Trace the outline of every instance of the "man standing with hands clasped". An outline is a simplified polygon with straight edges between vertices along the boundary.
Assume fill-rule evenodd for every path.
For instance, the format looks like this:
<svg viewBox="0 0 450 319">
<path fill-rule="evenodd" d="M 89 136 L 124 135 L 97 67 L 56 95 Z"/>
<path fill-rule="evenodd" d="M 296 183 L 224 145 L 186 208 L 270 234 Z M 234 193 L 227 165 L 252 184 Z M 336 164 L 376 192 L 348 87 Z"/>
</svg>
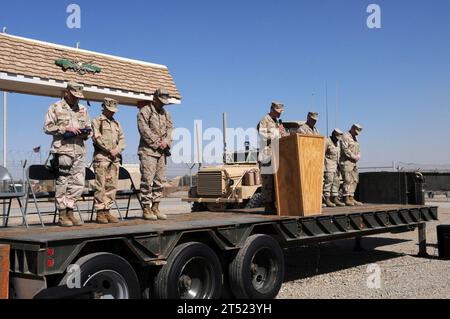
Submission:
<svg viewBox="0 0 450 319">
<path fill-rule="evenodd" d="M 164 88 L 160 88 L 155 91 L 152 101 L 144 101 L 139 103 L 140 109 L 138 115 L 138 128 L 141 135 L 138 154 L 140 159 L 142 204 L 144 205 L 144 219 L 153 221 L 160 220 L 166 220 L 167 216 L 160 211 L 160 203 L 163 193 L 163 184 L 165 179 L 166 163 L 166 159 L 170 154 L 170 150 L 172 142 L 173 123 L 170 114 L 164 107 L 170 104 L 169 99 L 170 98 L 168 90 Z"/>
<path fill-rule="evenodd" d="M 94 167 L 96 178 L 95 186 L 96 190 L 94 198 L 97 215 L 97 223 L 101 224 L 116 223 L 120 222 L 117 218 L 111 215 L 110 210 L 115 200 L 117 191 L 119 172 L 121 161 L 121 155 L 125 148 L 125 139 L 121 125 L 113 116 L 118 112 L 117 103 L 115 99 L 105 98 L 102 107 L 102 114 L 93 121 L 93 139 L 95 151 L 94 156 Z"/>
</svg>

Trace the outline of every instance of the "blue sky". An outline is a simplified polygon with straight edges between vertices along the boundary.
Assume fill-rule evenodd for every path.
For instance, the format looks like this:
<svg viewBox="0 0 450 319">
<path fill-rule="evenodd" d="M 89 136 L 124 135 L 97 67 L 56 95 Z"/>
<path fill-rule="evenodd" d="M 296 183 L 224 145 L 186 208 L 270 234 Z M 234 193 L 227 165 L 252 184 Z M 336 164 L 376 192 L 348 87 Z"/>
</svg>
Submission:
<svg viewBox="0 0 450 319">
<path fill-rule="evenodd" d="M 362 124 L 366 130 L 361 138 L 364 163 L 384 164 L 393 161 L 436 164 L 450 163 L 450 149 L 448 139 L 450 135 L 450 0 L 423 1 L 419 0 L 371 1 L 348 0 L 294 1 L 179 0 L 153 1 L 28 1 L 2 1 L 0 12 L 0 26 L 7 26 L 10 34 L 73 46 L 79 40 L 81 48 L 168 65 L 183 96 L 183 105 L 170 107 L 176 126 L 193 129 L 193 120 L 202 119 L 205 126 L 221 127 L 221 113 L 228 112 L 230 127 L 253 127 L 268 110 L 271 100 L 281 100 L 286 106 L 285 120 L 302 120 L 310 109 L 320 112 L 322 117 L 319 127 L 322 132 L 326 132 L 325 113 L 325 83 L 328 83 L 330 128 L 336 125 L 345 130 L 354 122 Z M 49 148 L 50 138 L 42 134 L 43 116 L 53 99 L 12 94 L 9 98 L 9 149 L 17 153 L 10 155 L 16 159 L 38 145 Z M 129 155 L 136 154 L 137 147 L 136 110 L 125 106 L 117 117 L 124 123 Z M 78 31 L 66 28 L 66 8 L 71 2 L 81 5 L 82 27 Z M 382 29 L 371 30 L 366 27 L 366 8 L 371 3 L 380 4 L 382 12 Z M 100 107 L 93 103 L 91 117 L 99 115 Z M 337 88 L 339 86 L 339 109 L 336 113 Z"/>
</svg>

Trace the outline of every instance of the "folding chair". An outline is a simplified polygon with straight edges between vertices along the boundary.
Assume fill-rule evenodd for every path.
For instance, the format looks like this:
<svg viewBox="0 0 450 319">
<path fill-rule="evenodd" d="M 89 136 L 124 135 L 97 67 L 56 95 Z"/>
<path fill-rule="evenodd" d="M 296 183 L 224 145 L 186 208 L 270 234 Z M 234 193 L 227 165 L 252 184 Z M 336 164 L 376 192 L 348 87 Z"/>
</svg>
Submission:
<svg viewBox="0 0 450 319">
<path fill-rule="evenodd" d="M 42 227 L 46 227 L 41 216 L 50 215 L 54 215 L 53 223 L 56 223 L 57 211 L 55 196 L 55 191 L 45 192 L 34 192 L 31 182 L 32 180 L 39 181 L 55 181 L 56 179 L 55 175 L 47 169 L 47 167 L 43 165 L 33 165 L 27 168 L 27 186 L 25 208 L 25 219 L 29 215 L 33 215 L 33 213 L 29 214 L 28 211 L 28 206 L 31 196 L 36 209 L 36 213 L 39 217 L 40 222 Z M 54 200 L 54 211 L 41 211 L 38 204 L 38 199 Z M 77 205 L 76 208 L 82 222 L 83 220 L 81 213 Z"/>
<path fill-rule="evenodd" d="M 94 172 L 89 168 L 86 168 L 86 181 L 96 180 L 96 176 Z M 93 199 L 93 204 L 91 209 L 90 212 L 90 220 L 92 223 L 94 216 L 95 212 L 95 208 L 94 201 Z M 124 220 L 120 209 L 117 204 L 117 201 L 114 201 L 114 205 L 118 212 L 121 220 L 123 221 Z M 88 193 L 83 194 L 83 197 L 94 197 L 95 195 L 95 190 L 91 191 L 86 192 Z"/>
<path fill-rule="evenodd" d="M 22 206 L 20 198 L 25 196 L 25 192 L 17 192 L 13 179 L 8 170 L 0 165 L 0 180 L 2 183 L 0 194 L 0 200 L 3 204 L 3 210 L 7 200 L 8 202 L 8 208 L 6 213 L 0 214 L 0 217 L 3 217 L 4 221 L 4 227 L 8 227 L 10 217 L 12 201 L 16 199 L 19 205 L 20 210 L 22 215 L 23 223 L 28 229 L 28 226 Z"/>
<path fill-rule="evenodd" d="M 126 190 L 118 190 L 117 194 L 117 198 L 122 197 L 128 198 L 127 206 L 125 207 L 120 207 L 117 203 L 117 199 L 115 204 L 120 213 L 121 208 L 122 209 L 126 209 L 126 213 L 125 218 L 128 219 L 129 213 L 131 211 L 143 211 L 143 205 L 140 196 L 140 191 L 136 188 L 132 178 L 130 174 L 124 167 L 120 167 L 119 172 L 119 181 L 129 181 L 131 185 L 130 189 Z M 140 209 L 130 209 L 131 202 L 131 198 L 135 195 L 140 205 Z"/>
</svg>

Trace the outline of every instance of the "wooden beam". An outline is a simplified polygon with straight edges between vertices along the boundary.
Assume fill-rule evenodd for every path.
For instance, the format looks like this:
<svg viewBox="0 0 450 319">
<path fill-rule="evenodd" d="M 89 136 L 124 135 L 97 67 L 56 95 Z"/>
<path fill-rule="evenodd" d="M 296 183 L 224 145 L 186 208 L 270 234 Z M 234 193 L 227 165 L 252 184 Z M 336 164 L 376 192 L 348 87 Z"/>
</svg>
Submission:
<svg viewBox="0 0 450 319">
<path fill-rule="evenodd" d="M 7 245 L 0 245 L 0 300 L 3 299 L 8 299 L 9 289 L 9 275 L 10 265 L 9 261 L 10 251 L 10 247 Z"/>
</svg>

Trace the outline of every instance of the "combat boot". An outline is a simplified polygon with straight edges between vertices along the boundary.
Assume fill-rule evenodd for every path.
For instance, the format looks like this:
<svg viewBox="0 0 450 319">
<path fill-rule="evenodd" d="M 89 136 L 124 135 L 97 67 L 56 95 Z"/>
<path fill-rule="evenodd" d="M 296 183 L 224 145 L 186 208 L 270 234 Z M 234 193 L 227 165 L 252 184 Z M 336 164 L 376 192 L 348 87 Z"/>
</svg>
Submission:
<svg viewBox="0 0 450 319">
<path fill-rule="evenodd" d="M 68 218 L 67 214 L 67 210 L 65 209 L 59 211 L 59 226 L 64 227 L 73 227 L 73 225 L 72 221 Z"/>
<path fill-rule="evenodd" d="M 144 205 L 144 214 L 143 216 L 145 220 L 154 221 L 158 220 L 158 217 L 155 215 L 154 214 L 150 207 L 150 205 Z"/>
<path fill-rule="evenodd" d="M 332 202 L 338 207 L 342 207 L 347 206 L 342 202 L 341 202 L 337 196 L 332 198 Z"/>
<path fill-rule="evenodd" d="M 107 218 L 106 218 L 104 210 L 99 210 L 98 212 L 97 210 L 97 215 L 96 222 L 99 224 L 107 224 L 109 223 Z"/>
<path fill-rule="evenodd" d="M 325 205 L 328 207 L 336 207 L 336 205 L 331 201 L 330 197 L 325 197 Z"/>
<path fill-rule="evenodd" d="M 113 223 L 114 224 L 119 223 L 119 221 L 116 217 L 112 216 L 109 210 L 105 210 L 104 213 L 105 218 L 107 219 L 109 223 Z"/>
<path fill-rule="evenodd" d="M 352 201 L 350 196 L 346 196 L 344 202 L 346 206 L 350 206 L 351 207 L 355 206 L 354 202 Z"/>
<path fill-rule="evenodd" d="M 351 196 L 351 199 L 355 206 L 363 206 L 363 204 L 362 203 L 355 200 L 353 196 Z"/>
<path fill-rule="evenodd" d="M 159 221 L 160 220 L 167 220 L 167 215 L 164 214 L 160 212 L 159 207 L 160 202 L 155 202 L 152 207 L 152 211 Z"/>
<path fill-rule="evenodd" d="M 67 211 L 67 215 L 68 219 L 72 222 L 73 226 L 77 226 L 77 227 L 82 225 L 82 222 L 76 218 L 75 218 L 73 209 L 69 209 L 68 207 Z"/>
</svg>

